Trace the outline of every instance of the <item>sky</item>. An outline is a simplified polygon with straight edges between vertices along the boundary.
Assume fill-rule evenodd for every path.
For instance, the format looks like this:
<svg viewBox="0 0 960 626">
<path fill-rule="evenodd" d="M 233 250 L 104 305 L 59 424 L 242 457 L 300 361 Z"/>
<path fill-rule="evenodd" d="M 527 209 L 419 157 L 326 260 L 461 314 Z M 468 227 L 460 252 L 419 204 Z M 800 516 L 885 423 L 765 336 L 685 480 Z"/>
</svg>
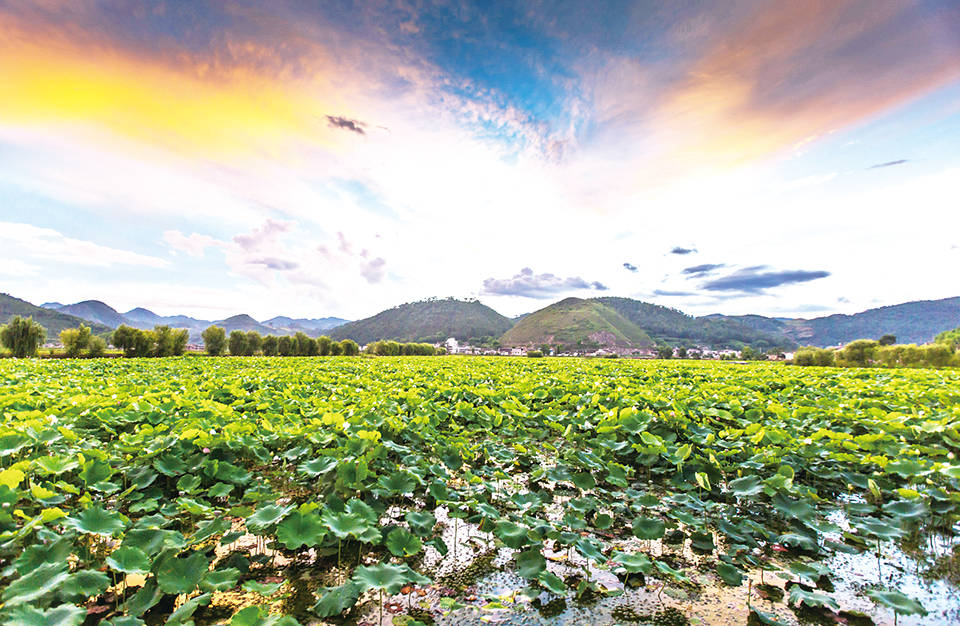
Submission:
<svg viewBox="0 0 960 626">
<path fill-rule="evenodd" d="M 715 313 L 811 317 L 960 293 L 960 4 L 952 0 L 765 0 L 593 2 L 246 1 L 0 0 L 0 290 L 35 303 L 101 299 L 122 312 L 137 307 L 213 320 L 244 312 L 262 320 L 273 316 L 362 318 L 398 304 L 433 297 L 477 298 L 507 316 L 533 311 L 565 297 L 624 296 L 668 306 L 696 315 Z"/>
</svg>

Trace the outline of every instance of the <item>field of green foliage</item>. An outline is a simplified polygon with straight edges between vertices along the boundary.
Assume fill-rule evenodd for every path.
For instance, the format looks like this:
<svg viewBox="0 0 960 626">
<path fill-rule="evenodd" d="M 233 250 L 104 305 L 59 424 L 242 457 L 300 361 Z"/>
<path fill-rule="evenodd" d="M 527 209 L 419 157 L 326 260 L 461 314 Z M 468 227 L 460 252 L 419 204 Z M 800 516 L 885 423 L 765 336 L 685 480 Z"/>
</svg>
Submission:
<svg viewBox="0 0 960 626">
<path fill-rule="evenodd" d="M 960 371 L 844 369 L 663 361 L 451 358 L 271 358 L 0 361 L 0 622 L 7 624 L 306 624 L 317 623 L 416 624 L 708 622 L 701 598 L 722 598 L 714 623 L 887 623 L 907 619 L 944 623 L 960 618 L 955 607 L 906 574 L 956 597 L 960 491 Z M 859 559 L 871 565 L 868 573 L 844 566 Z"/>
</svg>

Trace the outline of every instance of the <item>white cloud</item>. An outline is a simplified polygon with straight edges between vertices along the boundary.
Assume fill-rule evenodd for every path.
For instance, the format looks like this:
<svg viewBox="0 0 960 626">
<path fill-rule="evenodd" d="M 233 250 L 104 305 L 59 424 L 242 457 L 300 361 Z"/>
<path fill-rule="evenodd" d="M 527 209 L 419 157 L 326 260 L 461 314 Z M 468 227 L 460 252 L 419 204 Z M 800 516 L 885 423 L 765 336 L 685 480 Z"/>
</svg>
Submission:
<svg viewBox="0 0 960 626">
<path fill-rule="evenodd" d="M 116 248 L 104 246 L 88 241 L 68 237 L 53 229 L 37 227 L 29 224 L 10 222 L 0 222 L 0 241 L 9 246 L 8 250 L 15 248 L 18 255 L 30 258 L 50 260 L 61 263 L 106 267 L 118 265 L 129 265 L 159 268 L 167 266 L 169 262 L 163 259 Z"/>
</svg>

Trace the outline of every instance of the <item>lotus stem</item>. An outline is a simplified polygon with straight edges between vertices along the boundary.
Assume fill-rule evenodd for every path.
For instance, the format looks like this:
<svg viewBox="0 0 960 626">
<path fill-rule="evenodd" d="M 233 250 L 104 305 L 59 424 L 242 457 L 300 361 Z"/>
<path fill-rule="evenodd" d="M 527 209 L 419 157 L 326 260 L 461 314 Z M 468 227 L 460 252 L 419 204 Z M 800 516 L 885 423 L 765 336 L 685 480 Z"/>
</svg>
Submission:
<svg viewBox="0 0 960 626">
<path fill-rule="evenodd" d="M 382 587 L 379 591 L 379 623 L 382 624 L 383 620 L 383 591 Z"/>
</svg>

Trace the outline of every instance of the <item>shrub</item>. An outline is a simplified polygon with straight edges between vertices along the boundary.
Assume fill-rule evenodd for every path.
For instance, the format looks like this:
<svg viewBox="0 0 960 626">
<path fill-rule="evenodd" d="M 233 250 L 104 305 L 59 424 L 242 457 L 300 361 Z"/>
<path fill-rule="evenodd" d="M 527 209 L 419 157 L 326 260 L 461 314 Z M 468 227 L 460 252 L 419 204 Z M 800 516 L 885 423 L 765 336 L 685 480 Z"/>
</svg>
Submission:
<svg viewBox="0 0 960 626">
<path fill-rule="evenodd" d="M 340 343 L 342 354 L 345 356 L 356 356 L 360 354 L 359 345 L 354 341 L 350 339 L 343 339 Z"/>
<path fill-rule="evenodd" d="M 87 354 L 91 357 L 100 357 L 104 355 L 106 350 L 106 342 L 101 336 L 92 336 L 89 341 L 87 348 Z"/>
<path fill-rule="evenodd" d="M 532 358 L 539 358 L 543 357 L 543 352 L 538 350 L 527 351 L 526 356 Z"/>
<path fill-rule="evenodd" d="M 65 329 L 60 332 L 60 340 L 64 347 L 66 356 L 73 358 L 79 357 L 83 350 L 87 348 L 91 339 L 91 329 L 82 323 L 78 328 Z"/>
<path fill-rule="evenodd" d="M 842 348 L 836 355 L 836 361 L 838 365 L 849 367 L 868 367 L 874 361 L 879 343 L 874 340 L 866 340 L 864 339 L 851 342 Z"/>
</svg>

